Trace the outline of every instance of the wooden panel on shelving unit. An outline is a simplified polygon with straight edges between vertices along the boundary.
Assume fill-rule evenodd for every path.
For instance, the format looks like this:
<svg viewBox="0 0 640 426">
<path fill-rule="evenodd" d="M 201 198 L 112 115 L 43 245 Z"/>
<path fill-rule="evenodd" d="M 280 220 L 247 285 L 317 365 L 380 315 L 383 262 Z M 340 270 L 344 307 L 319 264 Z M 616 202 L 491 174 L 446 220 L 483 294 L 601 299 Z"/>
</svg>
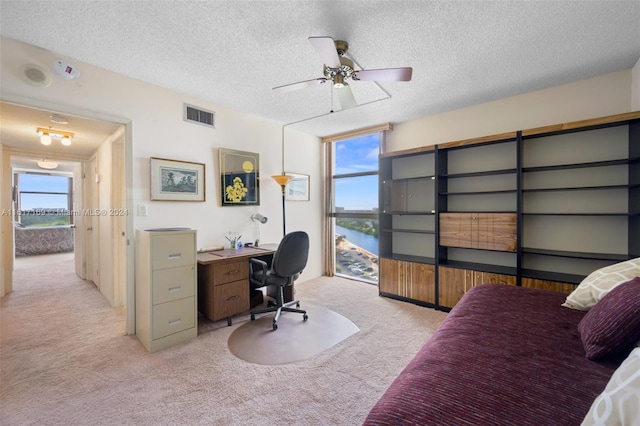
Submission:
<svg viewBox="0 0 640 426">
<path fill-rule="evenodd" d="M 384 258 L 379 258 L 379 291 L 381 292 L 399 295 L 404 294 L 405 271 L 400 262 Z"/>
<path fill-rule="evenodd" d="M 522 287 L 525 287 L 538 289 L 549 290 L 566 294 L 570 294 L 577 286 L 573 284 L 559 282 L 543 280 L 528 278 L 522 278 Z"/>
<path fill-rule="evenodd" d="M 473 237 L 475 230 L 471 227 L 473 226 L 471 213 L 440 213 L 440 227 L 439 231 L 440 245 L 454 247 L 473 248 Z"/>
<path fill-rule="evenodd" d="M 511 275 L 499 274 L 486 272 L 474 271 L 474 286 L 485 284 L 498 284 L 516 286 L 516 276 Z"/>
<path fill-rule="evenodd" d="M 441 306 L 453 308 L 458 301 L 459 301 L 466 291 L 466 269 L 461 269 L 441 266 L 438 270 L 439 272 L 439 287 L 438 304 Z"/>
<path fill-rule="evenodd" d="M 435 303 L 435 269 L 433 265 L 410 262 L 406 262 L 406 267 L 409 271 L 409 276 L 410 280 L 407 288 L 408 292 L 407 297 L 416 300 L 428 303 Z"/>
<path fill-rule="evenodd" d="M 590 119 L 577 121 L 541 127 L 522 130 L 522 136 L 533 136 L 543 134 L 577 129 L 585 127 L 603 125 L 637 119 L 640 119 L 640 111 L 631 112 Z"/>
<path fill-rule="evenodd" d="M 454 247 L 481 249 L 516 252 L 516 214 L 512 213 L 440 213 L 440 245 Z"/>
<path fill-rule="evenodd" d="M 463 295 L 473 287 L 484 284 L 498 284 L 516 286 L 516 276 L 512 275 L 501 274 L 441 266 L 439 269 L 439 306 L 452 307 L 461 299 Z"/>
<path fill-rule="evenodd" d="M 516 132 L 510 132 L 506 133 L 498 134 L 462 140 L 447 142 L 438 144 L 438 149 L 443 149 L 456 147 L 467 146 L 486 143 L 491 142 L 495 142 L 504 141 L 517 138 Z"/>
<path fill-rule="evenodd" d="M 478 213 L 478 230 L 477 239 L 478 243 L 476 247 L 480 249 L 484 249 L 513 252 L 516 252 L 516 214 L 510 213 Z"/>
<path fill-rule="evenodd" d="M 422 302 L 435 304 L 435 269 L 433 265 L 404 261 L 399 261 L 382 258 L 380 260 L 380 271 L 379 290 L 380 292 L 394 295 Z"/>
</svg>

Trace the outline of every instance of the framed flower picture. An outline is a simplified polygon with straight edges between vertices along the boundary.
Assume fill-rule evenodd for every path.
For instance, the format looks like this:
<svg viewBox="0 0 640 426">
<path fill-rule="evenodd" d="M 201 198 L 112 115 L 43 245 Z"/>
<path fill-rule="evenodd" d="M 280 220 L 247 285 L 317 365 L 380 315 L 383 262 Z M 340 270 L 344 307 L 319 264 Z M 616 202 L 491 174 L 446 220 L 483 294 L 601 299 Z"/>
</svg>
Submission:
<svg viewBox="0 0 640 426">
<path fill-rule="evenodd" d="M 151 177 L 151 200 L 182 201 L 205 201 L 205 164 L 160 158 L 151 157 L 150 161 Z"/>
<path fill-rule="evenodd" d="M 220 182 L 220 197 L 222 206 L 235 206 L 260 205 L 259 180 L 259 153 L 254 153 L 223 148 L 219 148 Z"/>
</svg>

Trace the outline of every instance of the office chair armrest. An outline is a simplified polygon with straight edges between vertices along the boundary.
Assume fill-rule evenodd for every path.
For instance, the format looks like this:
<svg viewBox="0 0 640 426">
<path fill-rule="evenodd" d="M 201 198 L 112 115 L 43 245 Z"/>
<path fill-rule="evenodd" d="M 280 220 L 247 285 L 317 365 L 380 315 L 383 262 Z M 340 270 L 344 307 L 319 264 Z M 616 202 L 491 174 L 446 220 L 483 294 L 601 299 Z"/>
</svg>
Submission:
<svg viewBox="0 0 640 426">
<path fill-rule="evenodd" d="M 253 277 L 254 271 L 254 264 L 258 266 L 259 266 L 259 270 L 263 272 L 261 277 L 261 281 L 260 285 L 261 287 L 266 285 L 266 281 L 268 266 L 267 262 L 264 261 L 259 259 L 251 258 L 249 259 L 250 273 L 250 277 Z"/>
</svg>

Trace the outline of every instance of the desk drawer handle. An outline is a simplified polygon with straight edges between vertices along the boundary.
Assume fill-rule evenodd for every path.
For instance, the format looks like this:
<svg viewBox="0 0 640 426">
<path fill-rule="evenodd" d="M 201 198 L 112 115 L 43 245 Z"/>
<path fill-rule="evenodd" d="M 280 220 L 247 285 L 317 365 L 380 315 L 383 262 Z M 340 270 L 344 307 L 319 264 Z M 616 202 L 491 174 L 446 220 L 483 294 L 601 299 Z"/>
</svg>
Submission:
<svg viewBox="0 0 640 426">
<path fill-rule="evenodd" d="M 177 285 L 175 286 L 171 287 L 167 290 L 171 293 L 172 292 L 180 291 L 182 289 L 181 285 Z"/>
<path fill-rule="evenodd" d="M 240 270 L 236 269 L 236 270 L 229 271 L 228 273 L 229 275 L 234 274 L 240 273 Z"/>
<path fill-rule="evenodd" d="M 174 260 L 172 259 L 177 259 L 181 258 L 181 253 L 172 253 L 174 254 L 170 254 L 169 253 L 168 258 Z"/>
<path fill-rule="evenodd" d="M 242 296 L 238 295 L 233 295 L 226 299 L 226 301 L 230 301 L 239 299 Z"/>
<path fill-rule="evenodd" d="M 179 324 L 181 321 L 181 317 L 176 319 L 170 320 L 168 321 L 168 325 L 171 326 Z"/>
</svg>

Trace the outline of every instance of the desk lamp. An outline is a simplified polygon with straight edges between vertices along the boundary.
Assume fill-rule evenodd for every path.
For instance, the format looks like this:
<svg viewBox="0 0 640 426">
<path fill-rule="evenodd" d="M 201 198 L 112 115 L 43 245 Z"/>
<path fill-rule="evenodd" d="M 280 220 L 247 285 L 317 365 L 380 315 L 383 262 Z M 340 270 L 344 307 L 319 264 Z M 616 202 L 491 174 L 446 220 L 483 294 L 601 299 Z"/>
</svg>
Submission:
<svg viewBox="0 0 640 426">
<path fill-rule="evenodd" d="M 257 227 L 257 237 L 254 243 L 254 246 L 257 247 L 259 246 L 260 236 L 260 224 L 265 224 L 268 220 L 268 218 L 259 213 L 254 213 L 251 217 L 252 222 L 253 221 L 258 222 Z"/>
</svg>

